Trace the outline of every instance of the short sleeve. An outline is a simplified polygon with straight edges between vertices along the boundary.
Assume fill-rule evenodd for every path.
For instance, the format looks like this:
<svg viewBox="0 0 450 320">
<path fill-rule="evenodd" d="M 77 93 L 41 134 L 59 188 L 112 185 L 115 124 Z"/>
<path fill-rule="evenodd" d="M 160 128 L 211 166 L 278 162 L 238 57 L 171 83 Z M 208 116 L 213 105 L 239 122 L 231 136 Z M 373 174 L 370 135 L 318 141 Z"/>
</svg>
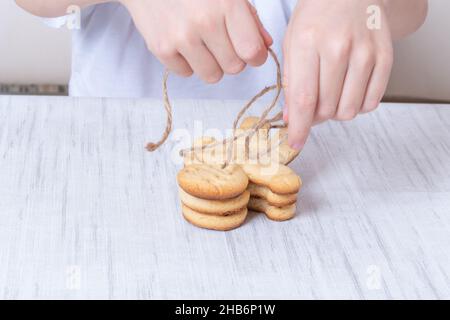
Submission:
<svg viewBox="0 0 450 320">
<path fill-rule="evenodd" d="M 66 25 L 68 16 L 60 16 L 62 17 L 50 18 L 40 18 L 43 23 L 49 27 L 58 29 Z"/>
</svg>

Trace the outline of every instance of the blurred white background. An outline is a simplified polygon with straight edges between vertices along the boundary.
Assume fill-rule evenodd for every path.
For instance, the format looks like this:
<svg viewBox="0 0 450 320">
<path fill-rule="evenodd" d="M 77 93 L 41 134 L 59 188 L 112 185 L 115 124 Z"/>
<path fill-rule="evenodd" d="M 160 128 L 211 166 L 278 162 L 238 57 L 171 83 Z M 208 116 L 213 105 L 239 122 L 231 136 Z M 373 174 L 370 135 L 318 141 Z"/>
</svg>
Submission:
<svg viewBox="0 0 450 320">
<path fill-rule="evenodd" d="M 38 19 L 24 12 L 16 6 L 13 0 L 0 1 L 0 83 L 37 84 L 67 84 L 70 73 L 70 32 L 65 28 L 55 30 L 46 26 Z M 402 41 L 396 45 L 396 59 L 393 73 L 387 96 L 396 99 L 419 100 L 426 99 L 450 101 L 450 18 L 450 0 L 430 0 L 430 12 L 426 23 L 418 33 Z"/>
<path fill-rule="evenodd" d="M 65 28 L 57 29 L 53 29 L 44 25 L 40 19 L 32 16 L 18 7 L 13 0 L 0 0 L 0 83 L 39 84 L 67 84 L 70 73 L 70 47 L 71 41 L 70 32 Z"/>
</svg>

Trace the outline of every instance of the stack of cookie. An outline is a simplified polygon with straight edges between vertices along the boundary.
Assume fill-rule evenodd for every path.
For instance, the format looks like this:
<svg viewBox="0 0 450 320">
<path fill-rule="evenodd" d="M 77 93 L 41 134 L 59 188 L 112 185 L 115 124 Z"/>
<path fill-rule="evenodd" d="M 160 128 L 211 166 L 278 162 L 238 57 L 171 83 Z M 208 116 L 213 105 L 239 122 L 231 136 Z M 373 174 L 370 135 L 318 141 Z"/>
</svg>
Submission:
<svg viewBox="0 0 450 320">
<path fill-rule="evenodd" d="M 248 210 L 264 213 L 270 220 L 281 221 L 289 220 L 295 216 L 297 196 L 302 184 L 300 177 L 286 165 L 294 159 L 300 153 L 290 148 L 284 139 L 287 129 L 279 129 L 271 134 L 267 124 L 247 141 L 245 137 L 237 139 L 233 144 L 231 164 L 222 169 L 222 165 L 227 156 L 228 145 L 219 144 L 210 148 L 201 149 L 201 147 L 213 144 L 217 141 L 211 137 L 202 137 L 194 142 L 193 146 L 199 148 L 195 151 L 184 155 L 184 167 L 178 175 L 179 191 L 182 204 L 182 211 L 186 220 L 199 227 L 216 230 L 230 230 L 241 226 L 245 221 Z M 238 135 L 247 130 L 251 130 L 260 119 L 256 117 L 245 118 L 237 132 Z"/>
<path fill-rule="evenodd" d="M 193 163 L 185 166 L 179 173 L 177 177 L 181 202 L 183 215 L 185 219 L 194 225 L 203 228 L 224 231 L 230 230 L 241 226 L 244 222 L 247 216 L 247 207 L 251 193 L 247 191 L 248 181 L 248 177 L 240 166 L 234 165 L 229 165 L 224 168 L 216 165 L 200 164 Z"/>
<path fill-rule="evenodd" d="M 302 185 L 301 179 L 295 172 L 285 165 L 279 164 L 266 166 L 250 164 L 243 164 L 242 166 L 250 181 L 248 188 L 251 197 L 247 208 L 253 211 L 265 213 L 269 219 L 277 221 L 285 221 L 291 219 L 295 216 L 296 209 L 297 195 Z"/>
</svg>

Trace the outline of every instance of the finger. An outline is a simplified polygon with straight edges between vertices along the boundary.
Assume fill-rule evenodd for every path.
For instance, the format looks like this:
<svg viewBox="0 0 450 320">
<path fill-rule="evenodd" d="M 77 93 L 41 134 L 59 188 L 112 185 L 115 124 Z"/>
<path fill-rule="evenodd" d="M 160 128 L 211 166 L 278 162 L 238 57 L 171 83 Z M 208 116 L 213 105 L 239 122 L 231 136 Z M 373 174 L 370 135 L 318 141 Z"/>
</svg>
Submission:
<svg viewBox="0 0 450 320">
<path fill-rule="evenodd" d="M 235 74 L 241 72 L 245 67 L 245 62 L 241 60 L 235 51 L 228 34 L 224 21 L 217 21 L 214 27 L 215 32 L 205 32 L 202 36 L 204 42 L 206 46 L 215 58 L 218 63 L 223 71 L 228 74 Z"/>
<path fill-rule="evenodd" d="M 314 124 L 318 124 L 333 118 L 335 116 L 344 85 L 344 80 L 347 72 L 349 48 L 347 47 L 337 47 L 320 57 L 320 77 L 319 102 L 315 113 Z"/>
<path fill-rule="evenodd" d="M 197 75 L 204 81 L 208 83 L 215 83 L 221 80 L 223 76 L 223 72 L 220 66 L 214 57 L 205 45 L 200 41 L 196 44 L 192 43 L 189 45 L 179 48 L 179 51 L 188 62 L 190 66 Z"/>
<path fill-rule="evenodd" d="M 319 71 L 320 73 L 319 58 L 317 52 L 307 48 L 303 48 L 292 45 L 289 52 L 289 70 L 287 86 L 287 91 L 289 114 L 288 140 L 291 147 L 297 150 L 301 150 L 305 144 L 311 128 L 318 100 L 319 80 Z"/>
<path fill-rule="evenodd" d="M 260 66 L 266 61 L 268 54 L 267 49 L 255 18 L 248 6 L 247 1 L 227 1 L 228 7 L 226 17 L 226 25 L 232 44 L 239 57 L 245 62 L 253 66 Z"/>
<path fill-rule="evenodd" d="M 267 30 L 262 23 L 257 11 L 254 6 L 252 6 L 249 2 L 248 5 L 251 11 L 255 18 L 260 32 L 263 38 L 266 47 L 268 47 L 272 46 L 273 42 L 273 39 L 269 32 Z"/>
<path fill-rule="evenodd" d="M 178 53 L 176 49 L 168 48 L 164 48 L 162 45 L 157 48 L 149 48 L 149 49 L 167 69 L 176 74 L 182 76 L 187 77 L 192 75 L 193 71 L 189 64 L 183 56 L 179 53 Z"/>
<path fill-rule="evenodd" d="M 354 119 L 360 111 L 365 97 L 368 83 L 375 64 L 374 53 L 371 51 L 359 49 L 354 54 L 350 61 L 348 70 L 346 76 L 342 93 L 336 114 L 334 118 L 336 120 L 345 121 Z"/>
<path fill-rule="evenodd" d="M 283 43 L 283 49 L 282 47 L 284 60 L 283 63 L 283 77 L 282 79 L 284 99 L 283 116 L 283 120 L 285 123 L 289 123 L 289 98 L 287 92 L 288 92 L 289 70 L 290 70 L 289 65 L 289 61 L 288 56 L 289 58 L 290 41 L 291 37 L 290 36 L 290 28 L 288 28 L 285 35 L 285 39 Z"/>
<path fill-rule="evenodd" d="M 286 104 L 283 108 L 283 120 L 285 123 L 289 123 L 289 109 Z"/>
<path fill-rule="evenodd" d="M 385 92 L 389 81 L 390 75 L 392 69 L 393 59 L 392 54 L 388 53 L 380 57 L 374 69 L 368 86 L 366 96 L 360 113 L 365 113 L 373 111 L 378 107 Z"/>
</svg>

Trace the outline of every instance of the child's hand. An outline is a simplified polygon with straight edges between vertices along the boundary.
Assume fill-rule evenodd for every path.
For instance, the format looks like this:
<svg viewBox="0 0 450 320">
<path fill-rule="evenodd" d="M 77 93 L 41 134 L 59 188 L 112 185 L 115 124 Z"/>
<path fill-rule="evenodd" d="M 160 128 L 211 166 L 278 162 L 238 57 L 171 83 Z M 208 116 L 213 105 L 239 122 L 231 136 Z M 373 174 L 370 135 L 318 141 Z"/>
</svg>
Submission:
<svg viewBox="0 0 450 320">
<path fill-rule="evenodd" d="M 137 27 L 145 40 L 150 51 L 170 70 L 182 76 L 189 76 L 194 72 L 205 81 L 211 83 L 219 81 L 224 73 L 231 74 L 238 73 L 243 70 L 246 64 L 257 66 L 263 64 L 267 58 L 267 47 L 271 45 L 272 39 L 262 26 L 253 7 L 245 0 L 135 0 L 120 0 L 130 12 Z"/>
<path fill-rule="evenodd" d="M 284 81 L 286 98 L 285 121 L 289 121 L 289 144 L 296 149 L 303 148 L 312 125 L 329 119 L 342 120 L 351 120 L 360 113 L 373 111 L 379 104 L 385 92 L 390 75 L 393 58 L 393 53 L 390 29 L 385 13 L 382 0 L 301 0 L 291 19 L 284 43 L 285 65 Z M 381 28 L 377 30 L 370 30 L 367 25 L 368 17 L 367 10 L 369 6 L 374 4 L 381 8 Z"/>
</svg>

